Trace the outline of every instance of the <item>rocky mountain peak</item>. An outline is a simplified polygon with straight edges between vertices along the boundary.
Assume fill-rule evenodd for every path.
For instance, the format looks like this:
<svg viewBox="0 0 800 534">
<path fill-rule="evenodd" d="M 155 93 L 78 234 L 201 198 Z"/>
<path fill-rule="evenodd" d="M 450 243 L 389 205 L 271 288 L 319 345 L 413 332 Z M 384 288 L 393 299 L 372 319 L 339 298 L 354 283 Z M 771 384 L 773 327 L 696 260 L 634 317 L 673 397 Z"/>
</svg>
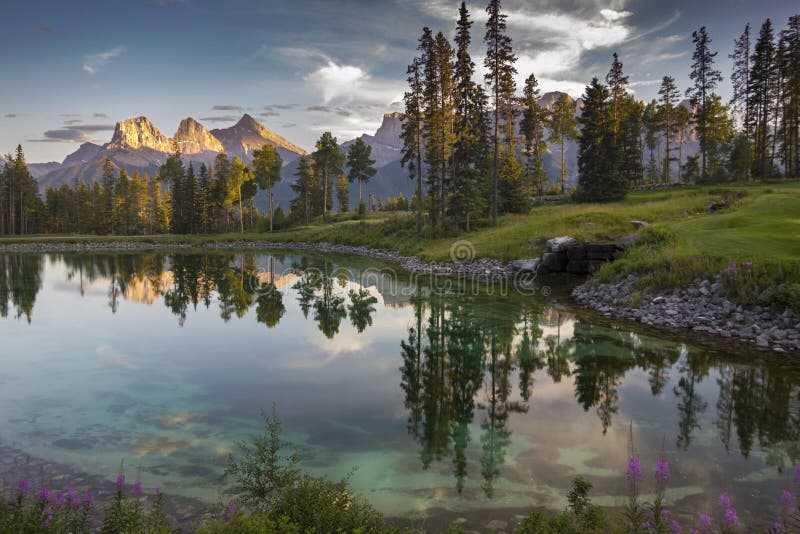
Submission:
<svg viewBox="0 0 800 534">
<path fill-rule="evenodd" d="M 392 145 L 396 144 L 396 139 L 399 139 L 402 130 L 403 114 L 398 112 L 393 112 L 391 113 L 384 114 L 382 123 L 376 132 L 375 135 L 376 140 Z"/>
<path fill-rule="evenodd" d="M 233 126 L 225 129 L 214 129 L 210 133 L 219 140 L 227 153 L 233 156 L 247 157 L 255 150 L 260 148 L 266 143 L 286 152 L 282 156 L 286 160 L 290 154 L 306 155 L 306 151 L 264 126 L 248 114 L 244 114 L 240 120 Z"/>
<path fill-rule="evenodd" d="M 173 139 L 177 142 L 180 149 L 183 154 L 196 154 L 206 151 L 223 152 L 223 144 L 201 124 L 190 117 L 182 120 L 175 134 Z"/>
<path fill-rule="evenodd" d="M 170 139 L 165 136 L 144 116 L 129 118 L 116 124 L 115 130 L 108 148 L 137 149 L 148 148 L 162 152 L 169 153 L 173 151 L 173 145 Z"/>
</svg>

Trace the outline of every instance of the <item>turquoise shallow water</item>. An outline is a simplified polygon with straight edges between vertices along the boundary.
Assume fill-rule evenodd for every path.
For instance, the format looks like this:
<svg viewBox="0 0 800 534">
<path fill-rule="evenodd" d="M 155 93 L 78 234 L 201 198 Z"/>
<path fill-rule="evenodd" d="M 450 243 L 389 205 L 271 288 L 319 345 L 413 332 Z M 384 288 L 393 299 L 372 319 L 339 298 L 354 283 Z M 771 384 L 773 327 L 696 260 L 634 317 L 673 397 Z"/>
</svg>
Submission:
<svg viewBox="0 0 800 534">
<path fill-rule="evenodd" d="M 306 469 L 338 478 L 354 470 L 351 483 L 388 516 L 411 518 L 526 508 L 532 505 L 561 509 L 570 479 L 581 473 L 594 484 L 595 501 L 609 506 L 623 503 L 629 428 L 647 474 L 663 447 L 671 466 L 670 500 L 681 514 L 715 510 L 718 492 L 730 491 L 744 519 L 775 514 L 780 490 L 789 486 L 797 458 L 800 417 L 800 367 L 789 362 L 764 361 L 742 351 L 699 347 L 610 323 L 599 324 L 552 302 L 480 288 L 443 293 L 430 290 L 428 282 L 376 276 L 382 266 L 363 259 L 316 255 L 252 253 L 197 255 L 0 255 L 0 443 L 95 474 L 115 475 L 122 459 L 131 470 L 140 466 L 145 486 L 215 502 L 220 471 L 235 442 L 260 430 L 259 409 L 276 405 L 288 438 L 303 454 Z"/>
</svg>

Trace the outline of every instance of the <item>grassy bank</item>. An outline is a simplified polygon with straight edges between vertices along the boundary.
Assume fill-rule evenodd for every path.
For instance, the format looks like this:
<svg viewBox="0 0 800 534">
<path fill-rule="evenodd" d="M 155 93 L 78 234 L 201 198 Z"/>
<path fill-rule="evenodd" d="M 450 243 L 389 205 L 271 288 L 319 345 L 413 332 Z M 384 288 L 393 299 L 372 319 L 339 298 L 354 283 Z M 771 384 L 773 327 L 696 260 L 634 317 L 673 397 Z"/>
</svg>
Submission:
<svg viewBox="0 0 800 534">
<path fill-rule="evenodd" d="M 569 234 L 582 241 L 609 241 L 633 232 L 632 220 L 644 220 L 677 236 L 672 248 L 663 252 L 675 255 L 705 255 L 719 257 L 757 257 L 790 260 L 800 259 L 800 183 L 795 181 L 765 185 L 729 185 L 722 187 L 687 187 L 670 190 L 631 193 L 624 201 L 605 204 L 570 204 L 535 207 L 529 214 L 501 216 L 497 227 L 483 226 L 474 231 L 454 236 L 417 236 L 414 214 L 407 212 L 371 212 L 366 220 L 356 220 L 352 214 L 334 216 L 328 222 L 316 221 L 310 225 L 268 233 L 236 233 L 205 235 L 109 236 L 29 236 L 0 239 L 0 243 L 106 241 L 140 241 L 177 244 L 182 243 L 198 246 L 214 241 L 263 240 L 294 242 L 324 242 L 392 249 L 407 255 L 415 255 L 427 261 L 446 261 L 450 259 L 450 248 L 455 240 L 468 240 L 474 246 L 477 256 L 509 260 L 535 256 L 540 253 L 547 238 Z M 730 200 L 730 206 L 721 212 L 709 213 L 709 201 Z"/>
</svg>

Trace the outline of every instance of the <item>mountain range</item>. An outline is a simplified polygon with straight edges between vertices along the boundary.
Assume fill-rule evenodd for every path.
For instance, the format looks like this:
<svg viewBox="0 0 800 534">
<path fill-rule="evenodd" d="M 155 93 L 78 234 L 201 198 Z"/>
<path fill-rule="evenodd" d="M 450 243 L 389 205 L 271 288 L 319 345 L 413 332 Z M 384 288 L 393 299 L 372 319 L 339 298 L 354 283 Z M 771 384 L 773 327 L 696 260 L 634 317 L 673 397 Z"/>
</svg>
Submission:
<svg viewBox="0 0 800 534">
<path fill-rule="evenodd" d="M 299 157 L 308 154 L 304 149 L 272 131 L 248 114 L 244 114 L 236 124 L 228 128 L 209 130 L 193 118 L 182 119 L 173 137 L 167 138 L 144 116 L 127 119 L 117 123 L 110 142 L 102 145 L 86 142 L 61 162 L 33 163 L 28 165 L 30 172 L 37 179 L 41 189 L 82 181 L 90 184 L 101 179 L 103 162 L 107 156 L 117 168 L 124 168 L 129 172 L 156 173 L 177 144 L 187 165 L 190 161 L 197 167 L 202 163 L 211 164 L 219 152 L 226 152 L 229 157 L 238 156 L 246 162 L 252 161 L 252 151 L 266 144 L 274 146 L 283 159 L 282 179 L 274 190 L 276 201 L 286 209 L 293 194 L 290 186 L 294 182 Z M 371 147 L 377 173 L 364 189 L 367 199 L 370 194 L 380 197 L 394 196 L 401 192 L 409 199 L 414 193 L 414 183 L 408 179 L 408 171 L 400 166 L 402 143 L 400 136 L 403 118 L 401 113 L 385 113 L 381 126 L 374 134 L 363 134 L 360 138 Z M 552 183 L 558 180 L 560 165 L 560 149 L 552 145 L 543 159 Z M 574 184 L 577 180 L 577 142 L 568 140 L 565 149 L 566 163 L 571 172 L 567 183 Z M 682 150 L 684 158 L 698 151 L 696 140 L 692 134 Z M 540 104 L 550 109 L 560 93 L 550 92 L 541 96 Z M 352 187 L 350 197 L 350 205 L 355 206 L 357 199 L 357 187 Z M 340 144 L 345 152 L 355 140 Z M 580 115 L 581 103 L 579 98 L 575 112 Z"/>
</svg>

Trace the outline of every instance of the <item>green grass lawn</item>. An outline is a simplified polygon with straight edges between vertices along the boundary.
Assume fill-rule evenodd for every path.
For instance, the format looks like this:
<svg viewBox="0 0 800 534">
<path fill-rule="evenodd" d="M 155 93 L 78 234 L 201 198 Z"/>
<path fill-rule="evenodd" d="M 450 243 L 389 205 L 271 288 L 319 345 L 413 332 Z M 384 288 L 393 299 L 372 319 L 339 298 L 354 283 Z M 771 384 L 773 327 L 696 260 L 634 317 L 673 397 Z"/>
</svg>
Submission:
<svg viewBox="0 0 800 534">
<path fill-rule="evenodd" d="M 455 240 L 469 240 L 479 256 L 509 260 L 540 255 L 546 239 L 567 234 L 584 241 L 610 241 L 635 231 L 632 220 L 652 222 L 654 228 L 667 231 L 675 237 L 662 251 L 671 256 L 755 257 L 782 260 L 800 260 L 800 181 L 773 184 L 736 184 L 720 186 L 686 187 L 669 190 L 630 193 L 624 201 L 604 204 L 569 204 L 535 207 L 527 215 L 509 215 L 501 217 L 497 227 L 485 226 L 471 232 L 449 237 L 417 236 L 414 214 L 407 212 L 370 212 L 364 220 L 357 220 L 354 214 L 333 214 L 325 224 L 318 220 L 309 225 L 270 233 L 237 233 L 184 236 L 169 235 L 128 237 L 120 236 L 32 236 L 0 239 L 0 243 L 31 241 L 102 241 L 137 240 L 198 245 L 213 241 L 256 240 L 326 242 L 393 249 L 408 255 L 416 255 L 428 261 L 446 261 L 450 259 L 450 248 Z M 708 203 L 737 193 L 745 195 L 724 211 L 708 213 Z"/>
</svg>

